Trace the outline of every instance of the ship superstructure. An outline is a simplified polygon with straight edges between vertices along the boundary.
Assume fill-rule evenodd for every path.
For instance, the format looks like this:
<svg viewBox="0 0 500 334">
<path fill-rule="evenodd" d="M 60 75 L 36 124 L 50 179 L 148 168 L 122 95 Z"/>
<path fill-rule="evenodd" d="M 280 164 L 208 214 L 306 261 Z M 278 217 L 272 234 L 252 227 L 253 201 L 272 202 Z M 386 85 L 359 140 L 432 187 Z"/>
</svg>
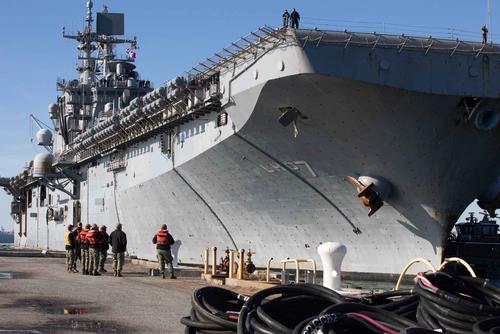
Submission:
<svg viewBox="0 0 500 334">
<path fill-rule="evenodd" d="M 150 239 L 160 224 L 166 223 L 178 240 L 173 250 L 177 263 L 201 263 L 203 250 L 208 246 L 252 249 L 257 266 L 263 266 L 269 257 L 317 258 L 316 247 L 323 241 L 340 241 L 349 247 L 343 270 L 361 273 L 397 273 L 409 259 L 419 256 L 438 262 L 450 228 L 466 206 L 479 195 L 482 206 L 493 212 L 498 206 L 500 187 L 496 167 L 499 163 L 500 75 L 500 48 L 477 43 L 427 38 L 315 30 L 275 29 L 264 25 L 184 73 L 155 89 L 148 80 L 141 80 L 133 63 L 137 39 L 118 38 L 124 34 L 122 13 L 98 12 L 95 32 L 93 28 L 92 0 L 87 3 L 86 26 L 81 33 L 63 36 L 77 41 L 80 54 L 79 79 L 58 81 L 59 99 L 48 109 L 55 128 L 54 140 L 46 128 L 39 132 L 39 143 L 52 151 L 38 155 L 19 176 L 1 182 L 14 195 L 13 212 L 16 222 L 16 241 L 19 246 L 62 249 L 65 226 L 78 222 L 111 225 L 122 223 L 129 237 L 129 254 L 146 259 L 156 258 Z M 127 56 L 119 59 L 116 48 L 120 44 L 128 44 Z"/>
</svg>

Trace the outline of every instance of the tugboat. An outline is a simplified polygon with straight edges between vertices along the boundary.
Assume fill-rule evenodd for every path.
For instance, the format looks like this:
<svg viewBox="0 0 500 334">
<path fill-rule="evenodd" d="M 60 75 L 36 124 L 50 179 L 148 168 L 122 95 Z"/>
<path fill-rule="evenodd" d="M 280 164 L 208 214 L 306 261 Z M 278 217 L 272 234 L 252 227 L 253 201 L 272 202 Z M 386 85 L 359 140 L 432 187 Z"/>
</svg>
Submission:
<svg viewBox="0 0 500 334">
<path fill-rule="evenodd" d="M 500 279 L 500 235 L 498 231 L 499 226 L 494 219 L 497 216 L 491 216 L 486 212 L 483 213 L 483 219 L 479 221 L 471 211 L 465 222 L 455 224 L 455 232 L 450 234 L 445 251 L 445 257 L 459 257 L 465 260 L 472 266 L 478 277 L 493 279 Z M 450 266 L 454 270 L 460 274 L 463 268 Z"/>
</svg>

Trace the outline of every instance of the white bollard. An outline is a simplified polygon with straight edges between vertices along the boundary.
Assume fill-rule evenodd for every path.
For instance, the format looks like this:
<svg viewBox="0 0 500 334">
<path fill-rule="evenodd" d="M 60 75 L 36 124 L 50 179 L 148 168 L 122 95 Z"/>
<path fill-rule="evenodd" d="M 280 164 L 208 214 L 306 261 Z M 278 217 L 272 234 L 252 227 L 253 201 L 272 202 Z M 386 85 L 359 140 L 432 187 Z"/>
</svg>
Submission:
<svg viewBox="0 0 500 334">
<path fill-rule="evenodd" d="M 346 246 L 341 244 L 337 242 L 326 242 L 318 246 L 317 251 L 321 259 L 323 268 L 323 286 L 335 290 L 341 290 L 341 265 L 344 257 L 347 251 Z"/>
</svg>

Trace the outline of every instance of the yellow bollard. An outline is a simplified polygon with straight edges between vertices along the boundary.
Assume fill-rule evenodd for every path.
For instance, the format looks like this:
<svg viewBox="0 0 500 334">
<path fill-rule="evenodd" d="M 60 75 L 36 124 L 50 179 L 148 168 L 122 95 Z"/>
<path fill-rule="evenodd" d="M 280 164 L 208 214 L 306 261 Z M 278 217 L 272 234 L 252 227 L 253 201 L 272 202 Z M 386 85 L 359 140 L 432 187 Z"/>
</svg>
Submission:
<svg viewBox="0 0 500 334">
<path fill-rule="evenodd" d="M 239 252 L 239 257 L 237 278 L 241 280 L 243 279 L 244 261 L 244 256 L 245 252 L 244 249 L 241 249 Z"/>
<path fill-rule="evenodd" d="M 208 269 L 209 265 L 209 249 L 211 248 L 206 248 L 204 252 L 204 270 L 203 272 L 205 275 L 209 273 Z"/>
<path fill-rule="evenodd" d="M 217 263 L 217 247 L 212 247 L 212 275 L 216 275 Z"/>
</svg>

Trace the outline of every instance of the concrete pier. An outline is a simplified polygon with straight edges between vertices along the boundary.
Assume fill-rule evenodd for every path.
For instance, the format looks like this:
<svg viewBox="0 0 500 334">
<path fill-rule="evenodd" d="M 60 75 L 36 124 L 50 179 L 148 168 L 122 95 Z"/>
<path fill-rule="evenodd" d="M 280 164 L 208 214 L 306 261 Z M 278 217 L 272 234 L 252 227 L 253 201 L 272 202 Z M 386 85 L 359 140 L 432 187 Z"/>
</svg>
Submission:
<svg viewBox="0 0 500 334">
<path fill-rule="evenodd" d="M 204 285 L 199 279 L 191 279 L 181 278 L 177 280 L 162 279 L 145 275 L 146 267 L 135 264 L 126 264 L 122 278 L 116 278 L 112 276 L 109 263 L 107 272 L 102 276 L 84 276 L 79 273 L 70 274 L 65 271 L 65 258 L 0 257 L 0 332 L 7 330 L 23 330 L 15 333 L 182 333 L 184 328 L 179 321 L 181 317 L 189 314 L 191 294 L 195 289 Z"/>
</svg>

